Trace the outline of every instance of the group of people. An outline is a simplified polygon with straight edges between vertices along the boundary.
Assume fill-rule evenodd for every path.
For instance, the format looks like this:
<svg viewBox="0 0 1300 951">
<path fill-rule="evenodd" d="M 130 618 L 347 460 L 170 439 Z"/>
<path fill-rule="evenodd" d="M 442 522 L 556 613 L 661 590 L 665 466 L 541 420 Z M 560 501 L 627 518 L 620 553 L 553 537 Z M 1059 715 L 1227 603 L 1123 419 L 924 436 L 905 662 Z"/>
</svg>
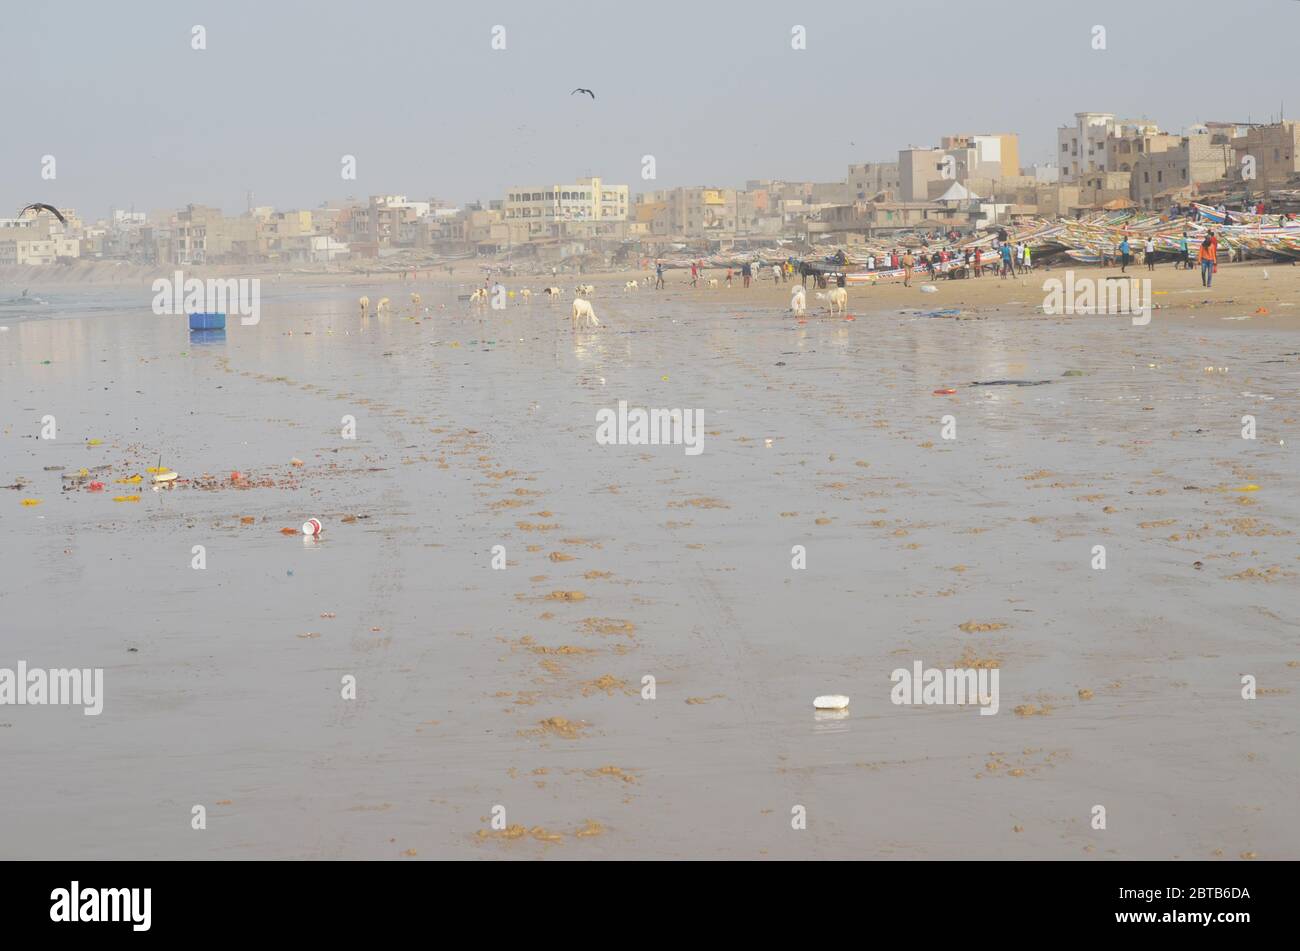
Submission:
<svg viewBox="0 0 1300 951">
<path fill-rule="evenodd" d="M 983 248 L 922 250 L 916 255 L 909 249 L 903 250 L 895 249 L 877 256 L 872 254 L 867 257 L 867 271 L 884 270 L 903 270 L 904 286 L 910 286 L 913 274 L 920 268 L 933 280 L 943 270 L 982 277 L 986 268 L 996 271 L 1003 279 L 1030 272 L 1033 266 L 1032 251 L 1028 243 L 995 240 L 992 249 L 992 259 L 986 262 Z"/>
</svg>

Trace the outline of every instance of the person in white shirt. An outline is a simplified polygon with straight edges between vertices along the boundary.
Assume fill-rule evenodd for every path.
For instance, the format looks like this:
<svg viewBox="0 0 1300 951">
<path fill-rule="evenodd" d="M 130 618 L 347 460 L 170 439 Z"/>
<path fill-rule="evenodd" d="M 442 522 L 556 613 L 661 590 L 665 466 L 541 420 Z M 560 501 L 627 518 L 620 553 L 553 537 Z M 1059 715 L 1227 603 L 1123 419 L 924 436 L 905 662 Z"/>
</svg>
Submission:
<svg viewBox="0 0 1300 951">
<path fill-rule="evenodd" d="M 1144 258 L 1148 271 L 1155 271 L 1155 244 L 1153 238 L 1148 236 L 1144 245 Z"/>
</svg>

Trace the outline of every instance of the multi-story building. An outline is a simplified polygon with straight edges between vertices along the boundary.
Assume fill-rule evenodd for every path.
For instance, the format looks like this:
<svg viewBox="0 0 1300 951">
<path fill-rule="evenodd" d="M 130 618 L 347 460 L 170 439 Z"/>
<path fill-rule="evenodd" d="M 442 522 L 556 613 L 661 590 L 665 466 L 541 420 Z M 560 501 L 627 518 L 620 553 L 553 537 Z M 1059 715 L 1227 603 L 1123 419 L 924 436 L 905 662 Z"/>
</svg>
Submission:
<svg viewBox="0 0 1300 951">
<path fill-rule="evenodd" d="M 1231 174 L 1233 159 L 1231 150 L 1214 141 L 1211 133 L 1198 133 L 1180 137 L 1177 146 L 1154 152 L 1148 152 L 1133 163 L 1130 185 L 1130 198 L 1145 208 L 1159 207 L 1168 203 L 1174 193 L 1196 184 L 1222 179 Z"/>
<path fill-rule="evenodd" d="M 906 202 L 923 202 L 928 200 L 930 183 L 943 181 L 948 155 L 945 150 L 937 148 L 922 148 L 911 147 L 899 151 L 898 163 L 901 201 Z"/>
<path fill-rule="evenodd" d="M 899 164 L 895 162 L 875 162 L 849 165 L 845 184 L 852 200 L 870 200 L 879 196 L 888 199 L 897 197 L 900 193 Z"/>
<path fill-rule="evenodd" d="M 1264 190 L 1282 185 L 1300 172 L 1300 123 L 1287 121 L 1250 127 L 1231 139 L 1236 168 L 1232 177 L 1237 180 L 1242 179 L 1243 160 L 1249 157 L 1253 158 L 1255 179 L 1245 182 L 1255 191 Z"/>
<path fill-rule="evenodd" d="M 1057 157 L 1060 170 L 1060 181 L 1072 184 L 1089 171 L 1106 170 L 1107 152 L 1107 137 L 1118 128 L 1115 115 L 1111 113 L 1093 112 L 1075 113 L 1075 124 L 1059 127 L 1057 134 Z"/>
<path fill-rule="evenodd" d="M 1013 133 L 989 133 L 973 134 L 965 133 L 941 138 L 940 145 L 944 150 L 969 150 L 974 154 L 967 158 L 968 173 L 971 178 L 995 179 L 1020 175 L 1018 135 Z"/>
<path fill-rule="evenodd" d="M 558 236 L 558 225 L 565 222 L 627 221 L 629 209 L 629 190 L 627 185 L 607 185 L 598 177 L 580 179 L 574 184 L 556 184 L 540 186 L 516 186 L 509 188 L 501 205 L 501 211 L 506 222 L 523 221 L 530 236 Z"/>
</svg>

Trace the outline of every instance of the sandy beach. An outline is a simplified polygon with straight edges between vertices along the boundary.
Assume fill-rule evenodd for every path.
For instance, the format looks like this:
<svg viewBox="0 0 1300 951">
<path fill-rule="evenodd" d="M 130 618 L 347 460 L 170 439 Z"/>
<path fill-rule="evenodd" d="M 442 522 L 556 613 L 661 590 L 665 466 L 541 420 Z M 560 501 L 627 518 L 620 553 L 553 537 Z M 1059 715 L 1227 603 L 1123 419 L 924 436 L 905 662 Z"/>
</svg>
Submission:
<svg viewBox="0 0 1300 951">
<path fill-rule="evenodd" d="M 0 314 L 0 483 L 24 486 L 0 493 L 5 664 L 105 668 L 104 711 L 7 705 L 0 714 L 0 857 L 42 858 L 805 858 L 1300 859 L 1297 597 L 1300 269 L 1224 265 L 1208 293 L 1195 273 L 1162 266 L 1151 276 L 1158 310 L 1143 328 L 1125 318 L 1036 315 L 1047 275 L 850 290 L 851 318 L 787 315 L 789 285 L 693 289 L 673 270 L 666 291 L 623 292 L 624 273 L 593 278 L 600 331 L 573 332 L 566 299 L 479 310 L 461 300 L 471 282 L 266 279 L 260 322 L 208 343 L 191 340 L 182 317 L 153 316 L 144 279 L 117 287 L 33 285 L 50 309 Z M 1000 710 L 892 704 L 890 672 L 917 663 L 999 670 Z M 619 404 L 703 410 L 703 448 L 597 444 L 596 413 Z M 361 294 L 393 299 L 391 316 L 359 318 Z M 173 489 L 152 490 L 146 470 L 160 463 L 181 474 Z M 62 488 L 62 475 L 85 467 L 106 489 Z M 845 716 L 815 713 L 819 694 L 851 696 Z M 325 525 L 319 540 L 299 532 L 310 516 Z M 44 416 L 57 418 L 58 438 L 40 439 Z M 193 806 L 206 807 L 207 829 L 191 829 Z M 1242 676 L 1257 678 L 1257 698 L 1242 699 Z M 1257 439 L 1242 439 L 1243 415 L 1256 418 Z"/>
</svg>

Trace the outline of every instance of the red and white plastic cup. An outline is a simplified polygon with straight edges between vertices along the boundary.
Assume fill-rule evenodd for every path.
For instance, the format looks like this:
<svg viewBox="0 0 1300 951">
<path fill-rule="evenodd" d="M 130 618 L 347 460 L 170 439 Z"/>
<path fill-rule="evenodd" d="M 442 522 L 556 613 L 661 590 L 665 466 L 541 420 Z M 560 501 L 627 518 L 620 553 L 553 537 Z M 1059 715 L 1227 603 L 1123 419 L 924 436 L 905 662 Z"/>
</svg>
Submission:
<svg viewBox="0 0 1300 951">
<path fill-rule="evenodd" d="M 303 524 L 302 529 L 303 534 L 309 536 L 319 536 L 322 530 L 322 523 L 316 518 L 312 518 Z"/>
</svg>

